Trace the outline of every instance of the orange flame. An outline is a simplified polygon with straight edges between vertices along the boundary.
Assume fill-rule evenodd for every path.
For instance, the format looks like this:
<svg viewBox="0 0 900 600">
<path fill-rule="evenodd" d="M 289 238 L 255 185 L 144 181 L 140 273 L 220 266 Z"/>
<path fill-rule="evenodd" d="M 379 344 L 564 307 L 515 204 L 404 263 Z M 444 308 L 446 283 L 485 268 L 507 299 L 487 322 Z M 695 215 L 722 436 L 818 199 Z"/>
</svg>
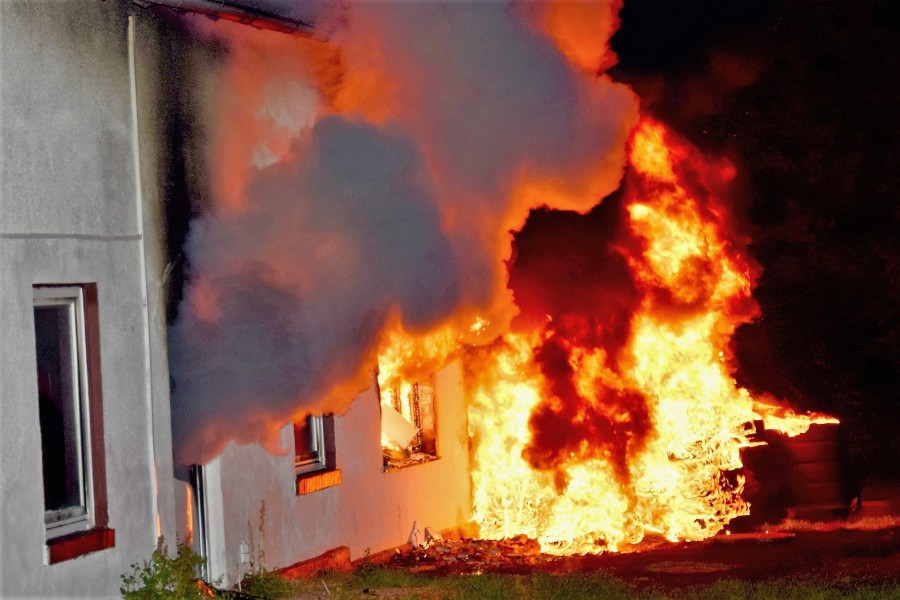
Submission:
<svg viewBox="0 0 900 600">
<path fill-rule="evenodd" d="M 740 449 L 749 445 L 756 419 L 791 436 L 806 430 L 812 422 L 836 422 L 822 415 L 802 416 L 768 402 L 757 402 L 731 378 L 727 346 L 736 327 L 756 314 L 751 296 L 753 266 L 730 234 L 728 212 L 717 196 L 735 174 L 731 164 L 710 162 L 654 121 L 645 118 L 631 136 L 630 170 L 625 186 L 629 234 L 621 245 L 643 299 L 631 317 L 628 339 L 619 351 L 581 342 L 581 334 L 564 336 L 551 320 L 531 331 L 506 336 L 469 364 L 470 432 L 475 442 L 473 462 L 474 516 L 482 536 L 495 539 L 523 533 L 538 540 L 544 551 L 561 554 L 617 550 L 655 534 L 670 540 L 698 540 L 713 536 L 735 517 L 749 513 L 749 504 L 743 500 Z"/>
<path fill-rule="evenodd" d="M 298 404 L 294 418 L 319 409 L 340 412 L 368 380 L 371 358 L 378 351 L 382 390 L 427 377 L 464 343 L 482 343 L 505 331 L 516 309 L 504 278 L 511 231 L 522 227 L 532 209 L 541 206 L 586 213 L 619 183 L 624 136 L 636 119 L 636 102 L 630 90 L 597 73 L 616 59 L 607 46 L 621 2 L 575 3 L 534 4 L 531 14 L 571 65 L 551 63 L 543 44 L 486 3 L 453 15 L 421 4 L 412 12 L 352 4 L 347 23 L 326 42 L 275 40 L 244 31 L 230 52 L 230 67 L 223 74 L 211 160 L 215 211 L 225 230 L 198 236 L 187 313 L 210 332 L 230 309 L 221 289 L 238 271 L 260 276 L 290 308 L 292 349 L 323 318 L 306 306 L 325 291 L 340 299 L 366 297 L 347 283 L 383 265 L 354 244 L 351 236 L 381 219 L 355 219 L 338 225 L 332 217 L 340 212 L 303 186 L 320 168 L 312 148 L 318 124 L 369 138 L 416 158 L 394 184 L 417 189 L 429 209 L 430 236 L 447 240 L 461 295 L 442 312 L 406 324 L 433 330 L 407 333 L 389 314 L 421 288 L 372 295 L 363 314 L 374 333 L 362 336 L 354 353 L 319 356 L 320 364 L 344 367 L 319 370 L 311 386 L 297 384 L 294 367 L 286 368 L 288 383 L 270 407 L 242 412 L 243 421 L 224 433 L 223 416 L 195 428 L 220 448 L 227 436 L 245 440 L 266 433 L 276 441 L 291 399 Z M 621 301 L 629 312 L 614 325 L 616 344 L 600 343 L 597 324 L 576 315 L 554 315 L 469 354 L 470 426 L 474 440 L 475 517 L 487 537 L 526 533 L 557 553 L 617 549 L 655 533 L 670 539 L 699 539 L 713 534 L 749 507 L 741 498 L 740 448 L 746 446 L 755 420 L 795 433 L 824 416 L 797 416 L 771 402 L 757 402 L 730 378 L 728 343 L 736 327 L 753 316 L 753 267 L 719 197 L 735 174 L 731 164 L 706 160 L 655 122 L 643 120 L 631 136 L 626 199 L 627 230 L 616 252 L 633 285 Z M 450 61 L 442 45 L 472 30 L 477 44 L 459 44 Z M 400 238 L 384 244 L 385 272 L 405 271 L 392 260 Z M 491 17 L 498 33 L 486 38 L 467 24 Z M 520 76 L 518 58 L 527 55 L 542 77 Z M 502 39 L 510 46 L 507 52 L 469 52 Z M 344 324 L 343 313 L 318 307 L 325 318 Z M 349 194 L 354 206 L 380 207 L 384 202 L 356 202 L 361 196 Z"/>
</svg>

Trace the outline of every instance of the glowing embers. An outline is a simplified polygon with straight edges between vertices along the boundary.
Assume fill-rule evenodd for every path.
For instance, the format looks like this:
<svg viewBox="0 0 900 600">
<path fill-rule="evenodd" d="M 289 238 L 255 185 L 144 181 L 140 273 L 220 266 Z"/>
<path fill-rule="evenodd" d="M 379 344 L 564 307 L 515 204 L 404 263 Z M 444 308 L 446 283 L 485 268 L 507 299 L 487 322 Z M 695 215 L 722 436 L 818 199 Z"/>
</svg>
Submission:
<svg viewBox="0 0 900 600">
<path fill-rule="evenodd" d="M 427 381 L 411 384 L 404 382 L 393 388 L 381 390 L 381 439 L 384 469 L 389 470 L 437 459 L 434 401 L 434 382 L 432 378 Z"/>
</svg>

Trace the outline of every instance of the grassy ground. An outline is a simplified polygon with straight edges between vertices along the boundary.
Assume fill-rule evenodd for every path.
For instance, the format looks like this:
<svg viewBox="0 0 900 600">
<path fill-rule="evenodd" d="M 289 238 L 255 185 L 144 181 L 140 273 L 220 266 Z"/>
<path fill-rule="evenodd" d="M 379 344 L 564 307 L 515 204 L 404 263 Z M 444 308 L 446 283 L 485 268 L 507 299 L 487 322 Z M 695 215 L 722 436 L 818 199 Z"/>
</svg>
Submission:
<svg viewBox="0 0 900 600">
<path fill-rule="evenodd" d="M 631 587 L 621 580 L 601 574 L 575 574 L 555 575 L 540 573 L 525 576 L 486 574 L 478 575 L 426 576 L 375 566 L 365 566 L 353 573 L 336 573 L 294 583 L 294 589 L 288 597 L 296 600 L 335 599 L 392 598 L 398 600 L 560 600 L 600 599 L 619 600 L 645 599 L 704 600 L 708 599 L 741 600 L 825 600 L 900 599 L 900 584 L 863 584 L 851 582 L 829 583 L 809 579 L 804 581 L 782 580 L 761 583 L 730 580 L 722 580 L 709 585 L 666 590 Z"/>
</svg>

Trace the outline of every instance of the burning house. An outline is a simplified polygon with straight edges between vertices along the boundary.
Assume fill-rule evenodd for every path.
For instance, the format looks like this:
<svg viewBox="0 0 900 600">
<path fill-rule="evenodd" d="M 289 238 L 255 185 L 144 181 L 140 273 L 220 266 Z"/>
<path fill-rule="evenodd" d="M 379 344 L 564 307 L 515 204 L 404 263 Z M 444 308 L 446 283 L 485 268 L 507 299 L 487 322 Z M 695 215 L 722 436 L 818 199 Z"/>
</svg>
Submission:
<svg viewBox="0 0 900 600">
<path fill-rule="evenodd" d="M 650 537 L 681 541 L 707 539 L 750 511 L 741 459 L 766 430 L 791 437 L 835 418 L 796 414 L 772 397 L 756 397 L 735 382 L 730 343 L 736 328 L 759 314 L 751 293 L 758 271 L 728 200 L 735 170 L 727 160 L 708 158 L 663 124 L 641 114 L 634 92 L 603 73 L 616 60 L 606 44 L 617 24 L 617 4 L 358 4 L 334 15 L 328 5 L 125 0 L 100 4 L 2 3 L 3 169 L 2 277 L 7 336 L 20 342 L 21 353 L 3 354 L 3 538 L 23 540 L 21 549 L 2 551 L 2 593 L 115 595 L 119 575 L 150 553 L 159 535 L 190 544 L 206 558 L 206 576 L 230 586 L 254 568 L 285 568 L 340 548 L 353 560 L 403 543 L 410 536 L 474 525 L 483 539 L 529 536 L 550 554 L 620 551 Z"/>
<path fill-rule="evenodd" d="M 125 2 L 96 4 L 20 2 L 2 5 L 3 215 L 3 304 L 8 308 L 4 338 L 22 341 L 19 355 L 4 346 L 2 411 L 6 427 L 2 454 L 3 540 L 19 540 L 3 550 L 1 594 L 116 596 L 121 575 L 150 554 L 159 536 L 191 544 L 207 558 L 207 574 L 231 584 L 265 555 L 267 567 L 283 567 L 344 545 L 356 556 L 405 540 L 415 520 L 442 530 L 468 520 L 470 511 L 466 424 L 459 363 L 418 371 L 416 381 L 402 384 L 382 361 L 383 394 L 379 394 L 372 343 L 357 344 L 379 332 L 354 331 L 366 314 L 357 315 L 343 330 L 334 323 L 308 324 L 334 334 L 327 351 L 346 345 L 355 361 L 368 360 L 341 392 L 341 410 L 288 410 L 259 420 L 243 411 L 231 424 L 261 425 L 242 439 L 235 428 L 188 458 L 173 462 L 172 432 L 191 419 L 199 440 L 212 415 L 171 414 L 170 399 L 196 383 L 169 363 L 169 339 L 179 339 L 179 328 L 167 329 L 177 308 L 185 259 L 179 257 L 188 215 L 202 207 L 219 181 L 209 179 L 207 154 L 218 102 L 227 103 L 222 41 L 182 24 L 180 14 Z M 328 363 L 307 364 L 292 354 L 297 379 L 322 371 L 331 385 L 346 373 L 329 373 Z M 270 26 L 269 15 L 237 9 L 231 16 L 254 15 Z M 311 120 L 313 107 L 301 102 L 300 117 Z M 434 294 L 409 310 L 427 311 Z M 192 268 L 202 273 L 202 257 L 192 256 Z M 214 389 L 221 377 L 210 377 L 206 385 Z M 245 443 L 224 447 L 229 436 Z M 322 295 L 323 308 L 338 297 Z M 278 293 L 267 296 L 276 312 Z M 402 282 L 384 281 L 384 290 Z"/>
</svg>

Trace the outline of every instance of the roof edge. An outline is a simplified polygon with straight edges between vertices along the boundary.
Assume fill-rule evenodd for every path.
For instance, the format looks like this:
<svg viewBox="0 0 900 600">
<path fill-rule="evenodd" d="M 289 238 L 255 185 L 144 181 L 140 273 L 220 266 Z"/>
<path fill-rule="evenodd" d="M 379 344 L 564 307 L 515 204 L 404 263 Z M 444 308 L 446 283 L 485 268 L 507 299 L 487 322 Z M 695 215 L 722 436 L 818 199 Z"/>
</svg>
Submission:
<svg viewBox="0 0 900 600">
<path fill-rule="evenodd" d="M 215 21 L 220 18 L 261 29 L 272 30 L 288 34 L 295 34 L 311 36 L 315 30 L 312 24 L 302 20 L 286 17 L 261 9 L 241 5 L 224 0 L 132 0 L 134 4 L 146 8 L 160 7 L 174 10 L 181 13 L 188 12 L 203 14 Z"/>
</svg>

